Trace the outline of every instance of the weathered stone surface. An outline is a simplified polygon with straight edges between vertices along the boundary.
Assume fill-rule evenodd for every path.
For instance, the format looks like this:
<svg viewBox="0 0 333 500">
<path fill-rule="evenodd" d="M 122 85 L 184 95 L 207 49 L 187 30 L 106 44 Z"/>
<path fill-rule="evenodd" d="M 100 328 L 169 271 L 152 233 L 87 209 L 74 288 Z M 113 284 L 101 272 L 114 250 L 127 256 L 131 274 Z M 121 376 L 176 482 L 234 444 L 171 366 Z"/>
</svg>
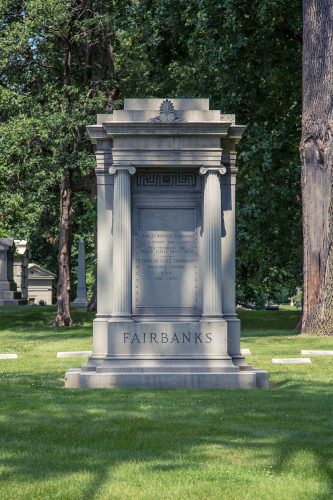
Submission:
<svg viewBox="0 0 333 500">
<path fill-rule="evenodd" d="M 235 212 L 236 148 L 245 127 L 236 125 L 234 115 L 225 115 L 216 110 L 209 110 L 209 99 L 125 99 L 124 110 L 98 116 L 96 125 L 88 126 L 88 132 L 96 148 L 97 199 L 98 209 L 97 315 L 94 321 L 93 351 L 84 367 L 66 372 L 66 387 L 246 387 L 268 387 L 268 372 L 253 369 L 245 362 L 240 347 L 240 325 L 235 306 Z"/>
<path fill-rule="evenodd" d="M 311 363 L 311 359 L 309 358 L 273 358 L 272 361 L 273 364 L 307 364 Z"/>
</svg>

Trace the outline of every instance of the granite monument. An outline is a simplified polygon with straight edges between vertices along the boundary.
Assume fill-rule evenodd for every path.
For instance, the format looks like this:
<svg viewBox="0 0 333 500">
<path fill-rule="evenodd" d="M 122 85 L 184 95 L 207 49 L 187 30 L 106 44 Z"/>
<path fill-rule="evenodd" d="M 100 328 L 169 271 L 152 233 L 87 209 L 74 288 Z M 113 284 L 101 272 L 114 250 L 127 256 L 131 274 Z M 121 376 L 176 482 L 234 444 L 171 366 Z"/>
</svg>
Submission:
<svg viewBox="0 0 333 500">
<path fill-rule="evenodd" d="M 93 327 L 93 351 L 86 365 L 79 369 L 71 369 L 66 373 L 65 386 L 101 388 L 110 387 L 206 388 L 213 387 L 247 388 L 268 387 L 268 373 L 251 367 L 245 361 L 240 349 L 240 324 L 235 307 L 235 219 L 236 147 L 246 127 L 235 124 L 235 116 L 210 109 L 208 99 L 125 99 L 124 110 L 98 116 L 96 125 L 88 126 L 88 132 L 96 149 L 97 201 L 98 205 L 97 312 Z"/>
<path fill-rule="evenodd" d="M 26 300 L 22 298 L 22 292 L 17 290 L 17 286 L 15 282 L 13 273 L 14 267 L 15 243 L 13 239 L 9 238 L 0 238 L 0 305 L 18 305 L 25 304 Z"/>
</svg>

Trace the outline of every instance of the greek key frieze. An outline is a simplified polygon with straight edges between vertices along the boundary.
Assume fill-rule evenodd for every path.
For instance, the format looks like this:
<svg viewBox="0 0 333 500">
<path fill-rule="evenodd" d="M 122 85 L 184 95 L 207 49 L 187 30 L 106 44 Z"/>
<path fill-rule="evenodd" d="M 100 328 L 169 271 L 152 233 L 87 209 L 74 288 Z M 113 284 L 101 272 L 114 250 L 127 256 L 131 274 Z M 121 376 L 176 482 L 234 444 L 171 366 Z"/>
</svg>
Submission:
<svg viewBox="0 0 333 500">
<path fill-rule="evenodd" d="M 139 171 L 137 175 L 137 186 L 144 187 L 189 187 L 191 188 L 196 186 L 196 174 L 192 172 L 179 171 L 177 172 L 166 172 L 158 171 L 160 172 L 148 171 Z"/>
</svg>

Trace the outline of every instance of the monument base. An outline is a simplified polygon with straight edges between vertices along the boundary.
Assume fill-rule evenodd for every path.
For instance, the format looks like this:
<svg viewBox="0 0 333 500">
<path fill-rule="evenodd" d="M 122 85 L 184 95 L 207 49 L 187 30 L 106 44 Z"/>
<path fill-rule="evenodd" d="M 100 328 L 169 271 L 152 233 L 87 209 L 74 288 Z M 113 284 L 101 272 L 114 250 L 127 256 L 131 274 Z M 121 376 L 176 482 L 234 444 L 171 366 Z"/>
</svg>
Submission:
<svg viewBox="0 0 333 500">
<path fill-rule="evenodd" d="M 83 307 L 83 308 L 87 307 L 87 306 L 89 302 L 87 299 L 80 299 L 76 298 L 71 304 L 72 307 Z"/>
<path fill-rule="evenodd" d="M 79 368 L 67 370 L 65 377 L 65 388 L 115 388 L 174 389 L 179 388 L 198 389 L 219 388 L 242 389 L 269 388 L 269 373 L 265 371 L 253 369 L 234 372 L 203 372 L 199 371 L 181 372 L 156 372 L 143 370 L 135 372 L 99 372 L 85 371 Z"/>
<path fill-rule="evenodd" d="M 13 290 L 4 290 L 0 291 L 0 305 L 23 305 L 27 304 L 27 300 L 22 298 L 21 292 L 20 292 Z"/>
</svg>

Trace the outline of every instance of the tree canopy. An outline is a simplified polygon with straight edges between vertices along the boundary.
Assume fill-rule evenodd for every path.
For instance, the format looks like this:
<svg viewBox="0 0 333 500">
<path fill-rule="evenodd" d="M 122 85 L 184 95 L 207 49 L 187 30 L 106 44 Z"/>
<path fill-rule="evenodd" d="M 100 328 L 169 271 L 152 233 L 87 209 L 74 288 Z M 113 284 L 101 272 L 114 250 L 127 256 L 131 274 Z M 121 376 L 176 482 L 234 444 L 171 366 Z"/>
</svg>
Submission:
<svg viewBox="0 0 333 500">
<path fill-rule="evenodd" d="M 87 240 L 89 282 L 92 286 L 94 263 L 93 240 L 95 220 L 95 200 L 81 181 L 92 175 L 94 164 L 93 151 L 85 131 L 85 125 L 95 122 L 95 114 L 122 107 L 123 97 L 210 97 L 210 107 L 237 115 L 237 122 L 249 125 L 239 148 L 237 205 L 237 245 L 238 299 L 243 302 L 286 298 L 301 282 L 301 238 L 299 145 L 301 104 L 301 26 L 302 4 L 300 0 L 220 0 L 30 0 L 24 1 L 0 0 L 0 191 L 0 235 L 31 240 L 33 259 L 57 272 L 56 256 L 59 233 L 59 181 L 65 171 L 69 171 L 73 182 L 72 222 L 75 247 L 80 238 Z M 75 276 L 75 258 L 72 269 Z"/>
</svg>

